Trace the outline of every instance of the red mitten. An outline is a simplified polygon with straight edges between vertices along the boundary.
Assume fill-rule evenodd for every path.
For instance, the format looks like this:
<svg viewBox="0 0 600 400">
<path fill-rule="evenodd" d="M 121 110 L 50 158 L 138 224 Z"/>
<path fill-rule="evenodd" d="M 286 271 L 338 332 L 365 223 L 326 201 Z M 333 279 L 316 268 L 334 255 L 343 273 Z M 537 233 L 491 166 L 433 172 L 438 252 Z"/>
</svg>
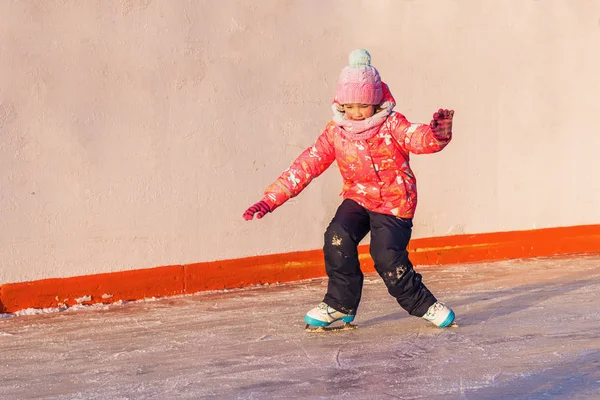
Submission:
<svg viewBox="0 0 600 400">
<path fill-rule="evenodd" d="M 248 221 L 253 219 L 254 215 L 259 219 L 260 219 L 267 213 L 271 212 L 270 208 L 265 201 L 262 200 L 247 209 L 243 214 L 243 218 Z"/>
<path fill-rule="evenodd" d="M 433 115 L 433 119 L 430 124 L 430 126 L 434 133 L 436 137 L 446 139 L 452 136 L 452 122 L 454 111 L 445 109 L 440 109 L 435 113 Z"/>
</svg>

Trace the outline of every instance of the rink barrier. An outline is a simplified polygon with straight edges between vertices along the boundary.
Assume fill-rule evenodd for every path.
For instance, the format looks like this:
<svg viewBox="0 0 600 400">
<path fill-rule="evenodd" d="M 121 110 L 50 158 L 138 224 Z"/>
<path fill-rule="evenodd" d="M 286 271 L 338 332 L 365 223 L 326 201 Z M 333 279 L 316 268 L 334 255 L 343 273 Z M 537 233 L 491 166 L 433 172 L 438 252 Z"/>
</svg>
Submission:
<svg viewBox="0 0 600 400">
<path fill-rule="evenodd" d="M 0 313 L 10 313 L 31 308 L 35 309 L 69 307 L 78 304 L 109 303 L 233 288 L 272 283 L 295 281 L 325 276 L 322 250 L 306 251 L 259 256 L 246 258 L 122 271 L 108 273 L 5 284 L 0 286 Z M 517 231 L 459 235 L 440 237 L 413 239 L 409 245 L 410 258 L 414 265 L 434 265 L 492 261 L 511 259 L 600 252 L 600 224 Z M 374 271 L 367 244 L 359 247 L 359 256 L 364 273 Z"/>
</svg>

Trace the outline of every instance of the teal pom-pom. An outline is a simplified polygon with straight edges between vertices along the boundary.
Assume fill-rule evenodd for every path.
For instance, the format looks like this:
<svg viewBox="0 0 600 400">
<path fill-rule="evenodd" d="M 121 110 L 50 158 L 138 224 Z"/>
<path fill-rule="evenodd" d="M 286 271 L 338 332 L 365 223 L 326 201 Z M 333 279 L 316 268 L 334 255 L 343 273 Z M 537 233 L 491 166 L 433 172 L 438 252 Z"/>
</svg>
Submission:
<svg viewBox="0 0 600 400">
<path fill-rule="evenodd" d="M 371 57 L 368 51 L 364 49 L 355 49 L 350 53 L 349 58 L 349 66 L 371 66 Z"/>
</svg>

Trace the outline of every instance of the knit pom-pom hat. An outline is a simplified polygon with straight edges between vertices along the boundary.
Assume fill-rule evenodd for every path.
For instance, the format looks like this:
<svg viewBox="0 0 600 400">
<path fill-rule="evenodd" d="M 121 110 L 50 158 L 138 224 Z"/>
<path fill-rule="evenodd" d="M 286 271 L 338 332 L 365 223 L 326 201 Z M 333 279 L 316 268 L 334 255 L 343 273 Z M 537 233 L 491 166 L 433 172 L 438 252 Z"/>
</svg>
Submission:
<svg viewBox="0 0 600 400">
<path fill-rule="evenodd" d="M 368 51 L 361 49 L 356 49 L 351 52 L 349 56 L 349 65 L 344 68 L 339 76 L 336 94 L 336 101 L 340 104 L 362 104 L 375 105 L 380 104 L 383 95 L 381 81 L 379 73 L 375 67 L 371 66 L 371 57 Z"/>
</svg>

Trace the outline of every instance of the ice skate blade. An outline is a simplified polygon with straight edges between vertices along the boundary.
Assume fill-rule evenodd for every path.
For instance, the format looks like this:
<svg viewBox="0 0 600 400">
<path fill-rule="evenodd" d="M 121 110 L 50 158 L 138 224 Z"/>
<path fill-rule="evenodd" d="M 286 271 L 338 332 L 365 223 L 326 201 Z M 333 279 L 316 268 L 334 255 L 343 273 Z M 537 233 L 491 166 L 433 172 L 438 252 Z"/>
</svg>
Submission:
<svg viewBox="0 0 600 400">
<path fill-rule="evenodd" d="M 447 328 L 457 328 L 460 326 L 455 322 L 454 322 L 450 324 Z"/>
<path fill-rule="evenodd" d="M 319 326 L 320 327 L 312 326 L 307 324 L 305 327 L 305 331 L 312 333 L 319 333 L 350 330 L 355 330 L 359 326 L 348 323 L 343 324 L 345 325 L 339 326 L 329 326 L 325 327 Z"/>
</svg>

